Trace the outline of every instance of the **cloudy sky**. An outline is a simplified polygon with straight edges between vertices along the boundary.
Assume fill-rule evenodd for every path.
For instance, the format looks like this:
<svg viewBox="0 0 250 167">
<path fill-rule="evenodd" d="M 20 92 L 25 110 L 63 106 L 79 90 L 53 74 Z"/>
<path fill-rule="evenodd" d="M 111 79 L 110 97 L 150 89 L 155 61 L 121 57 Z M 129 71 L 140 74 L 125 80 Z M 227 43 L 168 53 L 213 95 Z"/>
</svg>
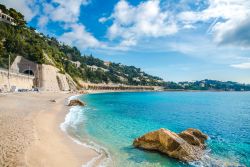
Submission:
<svg viewBox="0 0 250 167">
<path fill-rule="evenodd" d="M 30 26 L 34 27 L 40 32 L 56 37 L 61 41 L 70 45 L 78 47 L 82 53 L 91 54 L 105 60 L 119 62 L 129 65 L 134 65 L 151 74 L 157 75 L 168 81 L 181 81 L 188 80 L 190 81 L 204 79 L 231 80 L 250 84 L 250 0 L 140 0 L 29 0 L 0 0 L 5 6 L 15 8 L 23 13 Z"/>
</svg>

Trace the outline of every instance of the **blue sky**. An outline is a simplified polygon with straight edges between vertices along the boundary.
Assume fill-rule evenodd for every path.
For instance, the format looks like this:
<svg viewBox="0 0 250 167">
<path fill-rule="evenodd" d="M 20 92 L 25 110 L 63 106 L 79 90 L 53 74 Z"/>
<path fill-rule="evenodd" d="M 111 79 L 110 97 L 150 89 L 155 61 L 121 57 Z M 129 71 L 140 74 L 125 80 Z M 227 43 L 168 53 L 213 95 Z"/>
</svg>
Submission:
<svg viewBox="0 0 250 167">
<path fill-rule="evenodd" d="M 81 50 L 82 54 L 92 54 L 96 57 L 109 61 L 119 62 L 129 65 L 134 65 L 141 68 L 148 73 L 159 76 L 168 81 L 189 81 L 205 79 L 230 80 L 246 83 L 250 83 L 250 20 L 248 19 L 250 15 L 250 0 L 146 0 L 142 1 L 138 0 L 110 0 L 106 1 L 102 0 L 0 0 L 0 2 L 10 7 L 15 8 L 23 13 L 29 25 L 35 27 L 38 31 L 48 35 L 57 37 L 59 40 L 72 46 L 76 46 Z"/>
</svg>

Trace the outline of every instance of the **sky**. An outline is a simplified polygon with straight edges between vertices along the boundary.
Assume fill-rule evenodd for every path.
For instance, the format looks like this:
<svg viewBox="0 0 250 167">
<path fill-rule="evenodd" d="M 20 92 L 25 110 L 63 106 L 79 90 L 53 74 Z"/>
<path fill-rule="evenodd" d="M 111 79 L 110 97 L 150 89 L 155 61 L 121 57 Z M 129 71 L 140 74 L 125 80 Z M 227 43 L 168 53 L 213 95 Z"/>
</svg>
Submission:
<svg viewBox="0 0 250 167">
<path fill-rule="evenodd" d="M 37 29 L 37 31 L 47 35 L 56 37 L 59 41 L 78 48 L 82 54 L 91 54 L 106 61 L 119 62 L 128 65 L 133 65 L 140 68 L 147 73 L 158 76 L 167 81 L 190 81 L 206 79 L 214 79 L 224 81 L 230 80 L 250 84 L 250 0 L 0 0 L 0 2 L 8 7 L 14 8 L 23 13 L 29 25 Z"/>
</svg>

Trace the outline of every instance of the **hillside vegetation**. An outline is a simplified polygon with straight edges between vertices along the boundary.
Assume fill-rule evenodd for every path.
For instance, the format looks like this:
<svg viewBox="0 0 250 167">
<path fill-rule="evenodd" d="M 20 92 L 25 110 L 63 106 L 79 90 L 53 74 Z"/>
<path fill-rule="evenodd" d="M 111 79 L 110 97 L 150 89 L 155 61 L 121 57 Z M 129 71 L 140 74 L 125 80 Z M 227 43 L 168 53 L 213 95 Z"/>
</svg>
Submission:
<svg viewBox="0 0 250 167">
<path fill-rule="evenodd" d="M 27 26 L 24 16 L 19 12 L 12 8 L 8 9 L 3 5 L 0 4 L 0 9 L 5 13 L 11 16 L 15 19 L 16 27 L 0 21 L 0 68 L 8 68 L 8 56 L 10 55 L 12 62 L 18 54 L 30 60 L 40 64 L 48 64 L 56 67 L 63 73 L 67 73 L 79 84 L 81 81 L 94 83 L 110 83 L 132 85 L 139 85 L 162 86 L 169 90 L 209 90 L 232 91 L 250 91 L 250 84 L 242 84 L 230 81 L 225 82 L 213 80 L 206 80 L 190 82 L 164 82 L 161 78 L 150 75 L 133 66 L 127 66 L 119 63 L 105 62 L 90 55 L 81 55 L 80 51 L 76 47 L 72 47 L 59 42 L 56 38 L 47 36 L 41 33 L 38 33 L 34 28 Z M 75 62 L 80 62 L 80 67 L 76 66 Z"/>
<path fill-rule="evenodd" d="M 179 83 L 171 82 L 167 82 L 164 84 L 166 89 L 175 90 L 195 90 L 212 91 L 250 91 L 250 85 L 248 84 L 243 84 L 235 82 L 229 81 L 224 82 L 222 81 L 213 80 L 205 79 L 205 80 L 190 82 L 177 82 Z"/>
<path fill-rule="evenodd" d="M 59 42 L 56 38 L 47 36 L 41 33 L 38 33 L 33 27 L 28 27 L 23 15 L 12 8 L 8 9 L 4 5 L 0 5 L 1 10 L 15 19 L 16 27 L 0 21 L 0 67 L 4 68 L 8 68 L 8 56 L 11 55 L 11 61 L 13 61 L 18 54 L 30 60 L 40 64 L 49 64 L 57 67 L 63 73 L 68 73 L 77 82 L 82 81 L 96 83 L 115 83 L 131 85 L 149 85 L 162 86 L 164 83 L 161 78 L 149 75 L 134 66 L 128 66 L 117 63 L 106 63 L 103 61 L 90 55 L 81 55 L 80 51 L 76 47 L 72 47 Z M 73 62 L 80 62 L 80 67 L 77 67 Z"/>
</svg>

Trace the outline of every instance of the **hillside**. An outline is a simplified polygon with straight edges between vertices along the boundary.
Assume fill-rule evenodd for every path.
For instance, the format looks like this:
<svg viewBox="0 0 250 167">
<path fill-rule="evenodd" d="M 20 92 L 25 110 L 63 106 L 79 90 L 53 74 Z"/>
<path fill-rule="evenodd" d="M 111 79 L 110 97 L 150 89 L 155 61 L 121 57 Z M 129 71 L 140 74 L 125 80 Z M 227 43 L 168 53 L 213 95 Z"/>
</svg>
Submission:
<svg viewBox="0 0 250 167">
<path fill-rule="evenodd" d="M 235 82 L 229 81 L 224 82 L 222 81 L 213 80 L 205 79 L 205 80 L 190 82 L 184 81 L 186 82 L 177 82 L 179 83 L 171 82 L 166 82 L 165 85 L 165 89 L 169 90 L 207 90 L 214 91 L 212 90 L 221 91 L 250 91 L 250 85 L 248 84 L 243 84 Z"/>
<path fill-rule="evenodd" d="M 77 83 L 81 82 L 102 83 L 110 84 L 109 83 L 132 85 L 141 85 L 162 86 L 164 83 L 162 79 L 148 74 L 133 66 L 128 66 L 120 64 L 121 63 L 105 62 L 90 55 L 81 55 L 80 51 L 76 47 L 72 47 L 59 42 L 56 38 L 47 36 L 41 33 L 38 33 L 33 27 L 28 27 L 23 15 L 12 8 L 8 9 L 4 5 L 0 5 L 2 12 L 9 15 L 15 19 L 16 26 L 0 21 L 0 68 L 8 68 L 8 56 L 11 55 L 11 61 L 13 61 L 18 54 L 30 60 L 40 64 L 47 64 L 52 65 L 60 69 L 61 73 L 68 73 Z"/>
</svg>

